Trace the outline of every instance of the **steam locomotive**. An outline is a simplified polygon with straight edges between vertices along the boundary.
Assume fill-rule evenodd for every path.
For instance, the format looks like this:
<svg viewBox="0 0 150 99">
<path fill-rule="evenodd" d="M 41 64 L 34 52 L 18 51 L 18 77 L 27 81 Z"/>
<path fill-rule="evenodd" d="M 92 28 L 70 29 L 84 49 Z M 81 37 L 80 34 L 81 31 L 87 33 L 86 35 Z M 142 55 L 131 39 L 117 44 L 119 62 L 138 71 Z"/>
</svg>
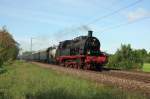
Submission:
<svg viewBox="0 0 150 99">
<path fill-rule="evenodd" d="M 100 42 L 97 38 L 92 36 L 93 31 L 88 31 L 88 35 L 86 36 L 80 36 L 75 38 L 71 40 L 67 40 L 60 42 L 58 46 L 54 46 L 50 47 L 45 50 L 40 51 L 33 53 L 30 55 L 23 55 L 22 58 L 26 60 L 28 60 L 44 62 L 56 64 L 58 64 L 62 66 L 75 68 L 82 69 L 92 69 L 101 70 L 102 66 L 107 63 L 107 55 L 103 52 L 100 49 Z"/>
</svg>

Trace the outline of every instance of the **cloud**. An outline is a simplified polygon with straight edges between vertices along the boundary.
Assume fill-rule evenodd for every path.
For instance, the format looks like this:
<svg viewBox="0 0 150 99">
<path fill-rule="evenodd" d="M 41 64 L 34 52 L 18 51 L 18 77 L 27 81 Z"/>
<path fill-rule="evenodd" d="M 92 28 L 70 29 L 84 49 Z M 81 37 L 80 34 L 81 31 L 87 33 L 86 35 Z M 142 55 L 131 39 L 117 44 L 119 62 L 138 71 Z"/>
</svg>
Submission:
<svg viewBox="0 0 150 99">
<path fill-rule="evenodd" d="M 139 8 L 133 11 L 130 11 L 127 15 L 128 21 L 135 21 L 144 17 L 146 17 L 150 15 L 150 12 L 143 8 Z"/>
</svg>

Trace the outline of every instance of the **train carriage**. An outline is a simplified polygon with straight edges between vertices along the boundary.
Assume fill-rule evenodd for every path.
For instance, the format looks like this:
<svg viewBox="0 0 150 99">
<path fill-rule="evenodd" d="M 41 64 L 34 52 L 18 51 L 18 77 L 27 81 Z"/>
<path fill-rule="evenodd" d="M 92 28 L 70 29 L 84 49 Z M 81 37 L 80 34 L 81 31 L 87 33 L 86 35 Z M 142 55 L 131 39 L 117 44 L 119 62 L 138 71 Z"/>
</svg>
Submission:
<svg viewBox="0 0 150 99">
<path fill-rule="evenodd" d="M 39 60 L 43 62 L 47 62 L 47 51 L 45 50 L 43 50 L 39 52 Z"/>
<path fill-rule="evenodd" d="M 58 47 L 56 46 L 52 46 L 54 47 L 49 47 L 47 50 L 47 57 L 48 63 L 56 63 L 56 51 Z"/>
</svg>

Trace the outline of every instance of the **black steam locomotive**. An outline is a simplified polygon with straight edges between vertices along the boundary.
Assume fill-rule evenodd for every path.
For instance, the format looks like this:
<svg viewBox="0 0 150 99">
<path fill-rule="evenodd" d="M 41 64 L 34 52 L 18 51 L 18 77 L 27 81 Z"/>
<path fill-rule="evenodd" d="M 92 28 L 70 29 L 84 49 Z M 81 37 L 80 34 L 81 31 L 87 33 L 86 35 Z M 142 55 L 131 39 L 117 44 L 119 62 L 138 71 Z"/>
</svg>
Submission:
<svg viewBox="0 0 150 99">
<path fill-rule="evenodd" d="M 23 55 L 23 57 L 21 58 L 28 60 L 39 61 L 51 63 L 58 64 L 63 65 L 61 66 L 76 68 L 81 69 L 97 69 L 97 70 L 101 69 L 104 64 L 107 63 L 107 55 L 103 52 L 101 52 L 100 48 L 100 44 L 99 40 L 95 37 L 92 36 L 92 31 L 88 31 L 88 36 L 80 36 L 72 40 L 67 40 L 60 42 L 58 46 L 56 46 L 50 47 L 45 50 L 36 52 L 31 54 L 32 55 Z"/>
</svg>

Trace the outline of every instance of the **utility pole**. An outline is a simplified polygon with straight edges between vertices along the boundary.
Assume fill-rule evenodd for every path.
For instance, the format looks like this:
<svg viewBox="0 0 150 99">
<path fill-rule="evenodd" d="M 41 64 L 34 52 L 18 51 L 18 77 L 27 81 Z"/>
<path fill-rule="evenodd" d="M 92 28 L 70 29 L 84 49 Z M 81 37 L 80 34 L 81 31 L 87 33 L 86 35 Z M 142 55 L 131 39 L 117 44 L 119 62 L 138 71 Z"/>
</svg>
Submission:
<svg viewBox="0 0 150 99">
<path fill-rule="evenodd" d="M 31 36 L 31 49 L 30 50 L 32 55 L 32 40 L 33 38 Z"/>
<path fill-rule="evenodd" d="M 31 50 L 30 59 L 31 61 L 33 57 L 32 56 L 32 41 L 33 37 L 31 37 L 31 47 L 30 52 Z"/>
</svg>

